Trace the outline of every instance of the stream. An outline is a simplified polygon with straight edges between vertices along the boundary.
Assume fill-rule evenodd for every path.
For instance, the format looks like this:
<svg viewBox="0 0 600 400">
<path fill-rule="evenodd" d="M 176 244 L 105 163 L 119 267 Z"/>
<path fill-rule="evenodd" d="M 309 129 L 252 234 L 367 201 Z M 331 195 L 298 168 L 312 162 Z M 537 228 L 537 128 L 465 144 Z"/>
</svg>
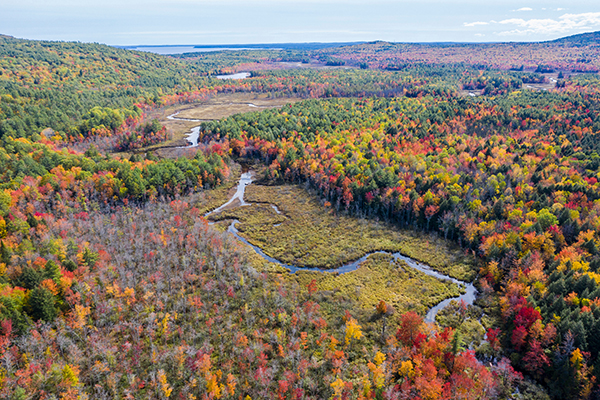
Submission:
<svg viewBox="0 0 600 400">
<path fill-rule="evenodd" d="M 186 135 L 186 140 L 192 144 L 189 146 L 181 146 L 177 148 L 198 147 L 198 142 L 200 130 L 201 126 L 197 126 L 190 129 L 192 130 Z M 178 112 L 171 115 L 167 116 L 167 119 L 173 120 L 186 121 L 201 122 L 204 120 L 194 119 L 180 118 L 176 117 L 179 112 Z"/>
<path fill-rule="evenodd" d="M 466 305 L 472 305 L 476 297 L 477 291 L 473 284 L 461 281 L 434 270 L 430 266 L 418 262 L 413 259 L 403 255 L 399 252 L 393 253 L 382 251 L 377 251 L 371 252 L 352 262 L 345 264 L 340 267 L 331 269 L 307 268 L 284 264 L 280 261 L 264 253 L 262 249 L 252 244 L 242 237 L 235 226 L 239 221 L 234 219 L 229 226 L 227 231 L 235 236 L 238 240 L 254 249 L 255 252 L 269 262 L 277 264 L 287 269 L 292 273 L 300 271 L 312 271 L 337 273 L 341 274 L 353 271 L 359 268 L 362 263 L 370 256 L 374 254 L 388 254 L 392 256 L 394 261 L 399 260 L 404 261 L 409 267 L 441 280 L 447 280 L 452 282 L 465 289 L 465 293 L 457 297 L 446 299 L 429 309 L 424 319 L 428 323 L 435 322 L 436 315 L 443 309 L 449 305 L 452 300 L 460 301 L 464 301 Z M 208 217 L 211 214 L 218 213 L 237 200 L 240 202 L 240 206 L 247 206 L 251 204 L 244 202 L 245 187 L 252 183 L 253 179 L 252 172 L 246 172 L 242 174 L 235 193 L 227 202 L 216 209 L 205 214 L 204 217 Z M 276 205 L 271 205 L 278 214 L 281 214 Z"/>
<path fill-rule="evenodd" d="M 180 146 L 176 148 L 197 147 L 199 138 L 200 130 L 201 126 L 197 126 L 192 128 L 191 128 L 190 132 L 186 135 L 186 140 L 191 144 L 188 146 Z M 177 112 L 166 117 L 166 119 L 173 120 L 184 121 L 201 122 L 205 122 L 210 120 L 205 119 L 204 120 L 200 119 L 182 118 L 176 116 L 181 112 Z M 250 103 L 243 103 L 252 108 L 269 108 L 263 106 L 257 105 Z M 234 79 L 242 79 L 240 78 L 231 78 Z"/>
</svg>

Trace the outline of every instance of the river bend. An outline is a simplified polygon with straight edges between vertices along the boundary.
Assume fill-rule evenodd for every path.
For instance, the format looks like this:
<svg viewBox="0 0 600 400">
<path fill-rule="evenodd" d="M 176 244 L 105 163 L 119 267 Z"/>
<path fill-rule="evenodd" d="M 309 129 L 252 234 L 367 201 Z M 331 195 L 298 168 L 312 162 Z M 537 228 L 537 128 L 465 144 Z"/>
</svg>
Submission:
<svg viewBox="0 0 600 400">
<path fill-rule="evenodd" d="M 300 271 L 307 271 L 328 272 L 341 274 L 353 271 L 359 268 L 362 263 L 369 257 L 374 254 L 388 254 L 392 256 L 394 260 L 401 260 L 408 266 L 438 279 L 450 281 L 465 289 L 465 293 L 457 297 L 446 299 L 429 309 L 424 319 L 427 323 L 435 322 L 436 315 L 443 309 L 449 305 L 452 300 L 463 301 L 467 305 L 472 305 L 476 297 L 477 291 L 473 284 L 461 281 L 432 269 L 430 266 L 420 263 L 413 259 L 404 255 L 399 252 L 394 253 L 382 251 L 371 252 L 356 260 L 333 269 L 306 268 L 285 264 L 278 260 L 268 255 L 259 247 L 252 244 L 246 239 L 239 235 L 239 232 L 235 226 L 239 221 L 234 219 L 228 227 L 228 232 L 232 234 L 241 242 L 253 248 L 255 252 L 269 262 L 277 264 L 287 269 L 292 273 Z M 220 212 L 238 199 L 240 206 L 247 206 L 251 204 L 244 202 L 245 188 L 252 183 L 253 179 L 251 171 L 242 174 L 235 193 L 227 202 L 216 209 L 204 215 L 206 218 L 211 214 Z M 272 205 L 276 212 L 280 213 L 276 206 Z"/>
</svg>

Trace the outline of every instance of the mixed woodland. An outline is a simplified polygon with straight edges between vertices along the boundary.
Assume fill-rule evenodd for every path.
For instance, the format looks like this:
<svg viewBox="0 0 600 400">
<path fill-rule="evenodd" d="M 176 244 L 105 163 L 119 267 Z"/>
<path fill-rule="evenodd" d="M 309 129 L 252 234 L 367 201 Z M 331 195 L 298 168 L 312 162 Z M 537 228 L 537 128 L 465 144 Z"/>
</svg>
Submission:
<svg viewBox="0 0 600 400">
<path fill-rule="evenodd" d="M 317 50 L 266 50 L 206 53 L 168 57 L 93 44 L 31 41 L 0 36 L 0 398 L 11 399 L 275 399 L 584 399 L 600 397 L 600 87 L 597 34 L 546 43 L 477 45 L 409 45 L 378 42 Z M 265 268 L 245 246 L 210 224 L 205 216 L 237 181 L 240 164 L 255 166 L 269 185 L 299 184 L 316 195 L 331 214 L 384 222 L 404 231 L 442 238 L 476 261 L 471 276 L 480 293 L 474 306 L 456 303 L 433 324 L 425 324 L 423 308 L 398 312 L 382 299 L 367 312 L 350 293 L 319 290 L 315 280 L 291 279 L 287 272 Z M 196 103 L 223 93 L 252 93 L 304 99 L 280 108 L 241 114 L 201 124 L 200 143 L 178 158 L 163 158 L 145 148 L 170 139 L 165 127 L 151 116 L 168 106 Z M 251 77 L 241 80 L 218 80 L 215 74 L 250 70 Z M 463 326 L 474 319 L 484 332 L 475 341 Z"/>
</svg>

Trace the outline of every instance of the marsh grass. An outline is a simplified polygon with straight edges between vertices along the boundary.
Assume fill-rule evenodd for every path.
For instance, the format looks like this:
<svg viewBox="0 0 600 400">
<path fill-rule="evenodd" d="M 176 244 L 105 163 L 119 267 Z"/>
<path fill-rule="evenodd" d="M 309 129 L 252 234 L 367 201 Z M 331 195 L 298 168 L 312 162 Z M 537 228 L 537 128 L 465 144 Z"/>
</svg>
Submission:
<svg viewBox="0 0 600 400">
<path fill-rule="evenodd" d="M 235 114 L 260 111 L 265 109 L 274 108 L 278 108 L 286 104 L 303 100 L 299 98 L 283 97 L 272 98 L 266 93 L 233 93 L 231 94 L 220 94 L 199 103 L 193 106 L 189 106 L 181 110 L 177 117 L 188 119 L 215 120 L 225 118 Z"/>
<path fill-rule="evenodd" d="M 291 276 L 300 286 L 307 286 L 314 278 L 320 291 L 338 292 L 348 297 L 355 298 L 365 310 L 374 310 L 381 300 L 392 305 L 399 314 L 409 311 L 414 311 L 424 316 L 429 308 L 448 298 L 460 296 L 458 286 L 450 281 L 440 280 L 414 269 L 386 254 L 373 254 L 357 270 L 342 274 L 301 271 Z"/>
<path fill-rule="evenodd" d="M 210 216 L 214 220 L 224 220 L 239 219 L 237 227 L 241 235 L 254 245 L 258 246 L 268 255 L 284 263 L 304 267 L 331 269 L 355 260 L 371 252 L 378 251 L 399 252 L 428 265 L 439 271 L 458 279 L 471 282 L 476 276 L 476 268 L 474 259 L 466 255 L 459 249 L 453 247 L 447 242 L 436 237 L 418 232 L 400 230 L 393 225 L 368 219 L 363 219 L 337 213 L 333 209 L 323 206 L 318 198 L 297 185 L 266 186 L 253 184 L 246 188 L 245 200 L 253 205 L 223 211 L 221 214 Z M 281 214 L 277 214 L 271 205 L 276 205 Z"/>
<path fill-rule="evenodd" d="M 318 198 L 299 186 L 267 186 L 251 184 L 246 188 L 245 200 L 252 205 L 228 209 L 209 216 L 218 230 L 225 231 L 233 219 L 241 221 L 236 225 L 240 235 L 272 257 L 286 264 L 322 268 L 333 268 L 360 258 L 368 253 L 379 250 L 393 252 L 398 251 L 459 279 L 470 280 L 474 275 L 474 261 L 439 239 L 397 229 L 389 224 L 337 214 L 330 208 L 323 206 Z M 358 318 L 367 322 L 381 299 L 394 307 L 397 316 L 412 310 L 424 316 L 429 308 L 448 298 L 460 296 L 462 290 L 451 281 L 439 280 L 407 266 L 403 261 L 395 260 L 390 254 L 372 254 L 357 270 L 343 274 L 305 271 L 290 274 L 283 266 L 268 262 L 248 248 L 248 260 L 257 270 L 278 276 L 289 284 L 304 289 L 314 279 L 317 285 L 319 301 L 326 313 L 339 314 L 341 307 L 354 305 Z"/>
</svg>

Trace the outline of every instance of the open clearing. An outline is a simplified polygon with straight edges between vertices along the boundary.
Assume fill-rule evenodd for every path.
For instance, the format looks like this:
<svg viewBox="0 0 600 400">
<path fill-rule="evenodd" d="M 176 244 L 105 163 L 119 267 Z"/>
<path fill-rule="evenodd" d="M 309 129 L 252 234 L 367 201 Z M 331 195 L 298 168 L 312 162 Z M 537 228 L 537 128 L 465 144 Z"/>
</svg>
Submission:
<svg viewBox="0 0 600 400">
<path fill-rule="evenodd" d="M 236 114 L 260 111 L 266 109 L 283 107 L 283 105 L 296 102 L 303 99 L 286 97 L 270 98 L 268 94 L 232 93 L 234 94 L 221 94 L 200 102 L 192 104 L 188 104 L 166 107 L 156 112 L 156 116 L 152 115 L 152 117 L 156 118 L 165 126 L 173 138 L 154 147 L 156 149 L 169 147 L 188 146 L 186 136 L 193 127 L 197 126 L 201 123 L 197 121 L 187 121 L 186 119 L 209 121 L 222 119 Z M 176 113 L 178 113 L 175 120 L 166 118 Z M 164 153 L 165 149 L 161 149 L 161 153 Z M 166 156 L 166 154 L 160 154 Z"/>
</svg>

